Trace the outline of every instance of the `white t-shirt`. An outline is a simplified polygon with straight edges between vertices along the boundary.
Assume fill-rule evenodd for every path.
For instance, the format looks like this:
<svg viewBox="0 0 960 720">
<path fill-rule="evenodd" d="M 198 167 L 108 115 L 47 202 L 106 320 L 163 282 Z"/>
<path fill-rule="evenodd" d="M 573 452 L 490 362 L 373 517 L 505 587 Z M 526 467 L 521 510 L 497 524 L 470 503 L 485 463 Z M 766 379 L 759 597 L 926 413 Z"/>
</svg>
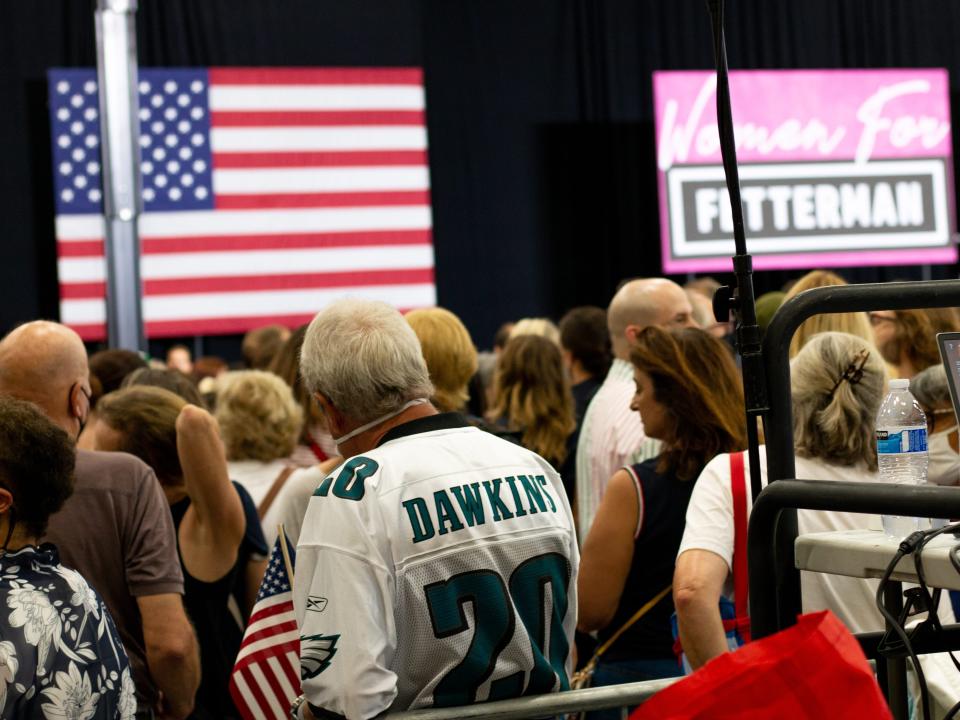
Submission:
<svg viewBox="0 0 960 720">
<path fill-rule="evenodd" d="M 579 559 L 570 509 L 559 476 L 545 460 L 525 449 L 441 414 L 407 423 L 391 431 L 382 445 L 346 462 L 326 477 L 310 500 L 297 550 L 294 604 L 300 630 L 302 689 L 310 705 L 351 718 L 371 718 L 385 711 L 458 704 L 561 689 L 566 683 L 577 610 L 576 583 Z"/>
<path fill-rule="evenodd" d="M 286 535 L 290 543 L 295 546 L 298 542 L 309 501 L 313 494 L 325 477 L 317 464 L 294 471 L 281 489 L 268 512 L 268 518 L 274 521 L 273 533 L 275 537 L 277 524 L 282 524 Z M 265 533 L 268 528 L 264 527 Z"/>
<path fill-rule="evenodd" d="M 720 556 L 731 569 L 734 544 L 734 527 L 729 455 L 724 453 L 710 461 L 697 480 L 687 511 L 685 532 L 677 556 L 688 550 L 695 549 L 708 550 Z M 881 630 L 885 626 L 874 602 L 878 581 L 803 571 L 800 576 L 803 612 L 831 609 L 854 633 Z M 879 516 L 843 512 L 798 510 L 798 529 L 801 534 L 807 533 L 864 529 L 881 529 Z M 879 482 L 877 473 L 869 471 L 865 465 L 845 467 L 828 464 L 818 459 L 795 457 L 796 478 L 815 480 L 832 480 L 854 482 Z M 748 508 L 752 508 L 749 463 L 744 460 Z M 764 486 L 766 482 L 765 447 L 760 446 L 760 457 Z M 729 598 L 733 598 L 732 569 L 723 593 Z"/>
</svg>

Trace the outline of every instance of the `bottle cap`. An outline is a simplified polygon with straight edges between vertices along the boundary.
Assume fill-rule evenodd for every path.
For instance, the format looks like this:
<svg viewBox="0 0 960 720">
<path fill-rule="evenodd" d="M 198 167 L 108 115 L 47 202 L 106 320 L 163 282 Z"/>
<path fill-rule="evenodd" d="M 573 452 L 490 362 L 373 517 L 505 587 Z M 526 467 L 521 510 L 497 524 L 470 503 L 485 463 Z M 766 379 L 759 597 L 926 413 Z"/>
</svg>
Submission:
<svg viewBox="0 0 960 720">
<path fill-rule="evenodd" d="M 909 389 L 910 383 L 909 379 L 898 378 L 900 379 L 893 379 L 889 381 L 889 389 L 894 390 Z"/>
</svg>

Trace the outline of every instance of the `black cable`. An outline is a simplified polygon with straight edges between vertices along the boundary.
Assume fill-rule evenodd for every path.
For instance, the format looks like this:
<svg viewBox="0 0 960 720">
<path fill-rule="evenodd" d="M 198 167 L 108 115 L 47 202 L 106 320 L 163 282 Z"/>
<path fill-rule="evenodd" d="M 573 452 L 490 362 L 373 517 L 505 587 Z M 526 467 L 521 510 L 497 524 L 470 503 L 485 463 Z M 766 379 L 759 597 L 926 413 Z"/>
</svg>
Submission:
<svg viewBox="0 0 960 720">
<path fill-rule="evenodd" d="M 960 712 L 960 702 L 958 702 L 950 709 L 944 717 L 943 720 L 952 720 L 956 715 L 959 710 Z"/>
<path fill-rule="evenodd" d="M 941 591 L 938 587 L 932 594 L 927 586 L 923 567 L 922 552 L 926 545 L 937 536 L 960 529 L 960 523 L 929 531 L 916 531 L 901 542 L 895 555 L 887 567 L 877 589 L 876 602 L 878 609 L 890 627 L 877 649 L 883 656 L 905 651 L 912 661 L 919 683 L 924 720 L 930 720 L 929 692 L 923 671 L 911 641 L 916 634 L 923 631 L 937 632 L 943 629 L 937 613 Z M 895 618 L 883 604 L 884 589 L 901 558 L 914 554 L 919 587 L 906 592 L 908 600 L 899 618 Z M 925 610 L 929 616 L 910 632 L 904 627 L 909 616 Z M 960 544 L 953 546 L 948 554 L 954 568 L 960 573 Z M 948 712 L 946 719 L 953 718 L 960 709 L 960 702 Z M 888 637 L 891 629 L 899 638 L 899 644 L 889 642 Z M 960 664 L 952 653 L 948 653 L 955 666 L 960 670 Z"/>
<path fill-rule="evenodd" d="M 878 587 L 876 595 L 876 604 L 881 614 L 900 639 L 912 662 L 919 681 L 924 720 L 930 720 L 929 697 L 925 676 L 907 633 L 900 623 L 899 619 L 894 617 L 885 606 L 883 600 L 883 592 L 896 566 L 902 558 L 914 552 L 917 546 L 925 538 L 925 533 L 918 531 L 913 533 L 900 543 L 897 553 L 887 567 Z"/>
<path fill-rule="evenodd" d="M 918 578 L 919 589 L 929 608 L 928 618 L 915 629 L 919 631 L 923 628 L 928 628 L 933 632 L 940 632 L 943 628 L 938 613 L 942 589 L 937 587 L 931 595 L 926 583 L 923 569 L 922 552 L 928 543 L 936 537 L 948 533 L 956 533 L 960 528 L 960 523 L 945 526 L 939 529 L 927 532 L 924 538 L 918 545 L 915 552 L 915 562 Z M 958 572 L 960 572 L 960 560 L 955 556 L 960 548 L 960 544 L 955 544 L 948 553 L 951 563 Z M 960 672 L 960 662 L 951 650 L 946 652 L 956 669 Z"/>
<path fill-rule="evenodd" d="M 960 574 L 960 542 L 952 547 L 948 554 L 948 556 L 955 570 Z M 960 621 L 960 618 L 957 619 Z"/>
</svg>

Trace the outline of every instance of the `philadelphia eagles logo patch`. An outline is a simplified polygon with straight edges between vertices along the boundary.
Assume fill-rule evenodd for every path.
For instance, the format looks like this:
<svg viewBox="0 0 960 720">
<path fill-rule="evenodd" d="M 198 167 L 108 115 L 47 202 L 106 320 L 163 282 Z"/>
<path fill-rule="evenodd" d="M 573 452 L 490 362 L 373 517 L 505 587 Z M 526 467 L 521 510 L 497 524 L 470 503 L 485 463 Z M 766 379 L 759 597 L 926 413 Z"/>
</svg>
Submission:
<svg viewBox="0 0 960 720">
<path fill-rule="evenodd" d="M 300 637 L 300 648 L 301 680 L 314 678 L 329 667 L 333 658 L 337 651 L 336 645 L 341 635 L 317 635 Z"/>
</svg>

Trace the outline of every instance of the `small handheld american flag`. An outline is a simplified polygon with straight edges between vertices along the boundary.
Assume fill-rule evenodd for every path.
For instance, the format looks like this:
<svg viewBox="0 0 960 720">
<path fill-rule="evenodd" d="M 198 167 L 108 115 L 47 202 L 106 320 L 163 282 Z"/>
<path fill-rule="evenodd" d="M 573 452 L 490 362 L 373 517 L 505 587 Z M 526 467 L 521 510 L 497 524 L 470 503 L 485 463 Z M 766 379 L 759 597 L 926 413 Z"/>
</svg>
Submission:
<svg viewBox="0 0 960 720">
<path fill-rule="evenodd" d="M 230 680 L 230 693 L 241 716 L 246 720 L 273 720 L 287 717 L 290 706 L 300 693 L 299 636 L 292 597 L 294 550 L 290 545 L 281 527 L 244 636 Z"/>
</svg>

